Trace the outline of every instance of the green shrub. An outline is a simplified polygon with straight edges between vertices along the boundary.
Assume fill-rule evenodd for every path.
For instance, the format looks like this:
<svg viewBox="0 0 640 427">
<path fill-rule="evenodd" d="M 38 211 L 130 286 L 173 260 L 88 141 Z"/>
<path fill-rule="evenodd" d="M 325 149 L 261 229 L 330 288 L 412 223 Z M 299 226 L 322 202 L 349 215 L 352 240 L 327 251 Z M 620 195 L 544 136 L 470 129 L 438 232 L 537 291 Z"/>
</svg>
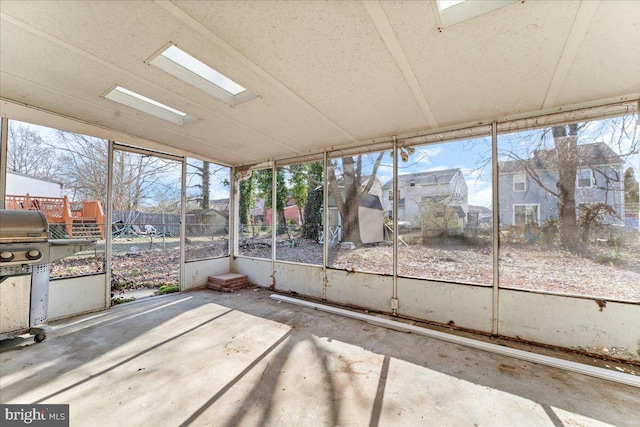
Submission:
<svg viewBox="0 0 640 427">
<path fill-rule="evenodd" d="M 137 299 L 134 297 L 130 297 L 126 298 L 120 297 L 114 298 L 112 303 L 113 305 L 126 303 L 129 302 L 135 301 Z"/>
<path fill-rule="evenodd" d="M 178 292 L 179 290 L 179 286 L 177 285 L 163 285 L 157 290 L 157 295 L 161 295 Z"/>
</svg>

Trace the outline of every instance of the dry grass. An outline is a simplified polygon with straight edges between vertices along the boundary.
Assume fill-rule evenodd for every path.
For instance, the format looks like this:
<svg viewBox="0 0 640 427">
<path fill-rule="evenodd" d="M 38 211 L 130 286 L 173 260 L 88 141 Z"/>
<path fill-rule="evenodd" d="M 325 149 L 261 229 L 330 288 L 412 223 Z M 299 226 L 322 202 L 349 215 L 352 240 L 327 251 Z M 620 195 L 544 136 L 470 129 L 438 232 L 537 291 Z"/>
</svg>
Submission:
<svg viewBox="0 0 640 427">
<path fill-rule="evenodd" d="M 628 301 L 640 303 L 640 243 L 632 240 L 618 246 L 603 245 L 592 248 L 587 256 L 540 246 L 531 248 L 522 244 L 502 245 L 499 254 L 499 275 L 501 287 Z M 470 245 L 458 240 L 438 240 L 438 244 L 401 246 L 398 255 L 398 273 L 402 276 L 491 287 L 493 278 L 493 253 L 490 245 Z M 118 255 L 113 258 L 114 287 L 158 287 L 165 284 L 176 284 L 178 279 L 179 249 L 143 250 L 134 255 Z M 330 249 L 328 263 L 331 268 L 371 272 L 381 274 L 392 274 L 393 248 L 387 244 L 343 251 Z M 322 265 L 322 245 L 310 240 L 298 239 L 293 246 L 281 240 L 276 245 L 276 260 Z M 68 258 L 52 264 L 52 277 L 75 275 L 104 271 L 102 257 Z M 226 240 L 203 245 L 187 248 L 187 260 L 227 255 Z M 266 240 L 260 244 L 240 248 L 243 256 L 271 259 L 270 241 Z"/>
</svg>

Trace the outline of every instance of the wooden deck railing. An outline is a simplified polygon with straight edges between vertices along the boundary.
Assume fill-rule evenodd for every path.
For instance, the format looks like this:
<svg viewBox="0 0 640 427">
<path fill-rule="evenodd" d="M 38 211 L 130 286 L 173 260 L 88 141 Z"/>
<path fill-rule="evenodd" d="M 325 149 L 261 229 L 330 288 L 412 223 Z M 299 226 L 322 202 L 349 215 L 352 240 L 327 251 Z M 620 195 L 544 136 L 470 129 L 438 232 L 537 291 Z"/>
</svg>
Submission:
<svg viewBox="0 0 640 427">
<path fill-rule="evenodd" d="M 25 196 L 7 195 L 5 199 L 5 205 L 6 209 L 21 210 L 38 210 L 43 212 L 49 222 L 59 223 L 64 222 L 64 210 L 65 198 L 31 196 L 28 194 Z"/>
<path fill-rule="evenodd" d="M 94 222 L 98 227 L 103 238 L 105 230 L 104 224 L 105 216 L 100 201 L 83 201 L 81 210 L 77 211 L 72 211 L 71 204 L 66 196 L 61 198 L 34 196 L 27 194 L 25 196 L 19 195 L 6 195 L 5 200 L 5 208 L 15 210 L 38 210 L 43 212 L 48 222 L 56 224 L 64 224 L 67 232 L 68 236 L 73 237 L 73 226 L 74 220 L 88 220 Z"/>
<path fill-rule="evenodd" d="M 100 201 L 94 200 L 96 201 L 89 201 L 83 202 L 82 213 L 82 218 L 88 218 L 95 219 L 95 223 L 97 224 L 100 231 L 101 236 L 104 237 L 105 229 L 104 225 L 105 221 L 105 216 Z"/>
</svg>

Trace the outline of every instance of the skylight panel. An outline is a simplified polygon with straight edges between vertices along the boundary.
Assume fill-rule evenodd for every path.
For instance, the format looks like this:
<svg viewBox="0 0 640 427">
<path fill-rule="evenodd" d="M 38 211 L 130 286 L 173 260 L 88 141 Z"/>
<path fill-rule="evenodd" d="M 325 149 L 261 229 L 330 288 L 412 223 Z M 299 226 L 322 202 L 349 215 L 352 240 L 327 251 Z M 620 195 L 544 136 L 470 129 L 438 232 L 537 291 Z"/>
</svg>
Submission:
<svg viewBox="0 0 640 427">
<path fill-rule="evenodd" d="M 185 117 L 187 114 L 154 100 L 122 87 L 116 86 L 114 90 L 131 96 L 136 98 L 142 101 L 149 103 L 158 107 L 166 110 L 182 117 Z"/>
<path fill-rule="evenodd" d="M 256 98 L 254 94 L 238 83 L 191 55 L 182 50 L 172 43 L 168 47 L 164 48 L 145 62 L 158 68 L 203 91 L 219 99 L 232 106 L 240 104 Z"/>
<path fill-rule="evenodd" d="M 232 80 L 190 55 L 180 49 L 174 45 L 173 45 L 161 53 L 161 55 L 169 59 L 200 76 L 210 82 L 220 87 L 233 95 L 236 95 L 246 90 L 246 89 Z"/>
<path fill-rule="evenodd" d="M 105 98 L 168 121 L 182 126 L 195 120 L 196 119 L 181 111 L 135 92 L 120 86 L 116 86 L 104 95 Z"/>
<path fill-rule="evenodd" d="M 451 7 L 464 2 L 465 0 L 440 0 L 438 1 L 440 10 L 445 10 Z"/>
<path fill-rule="evenodd" d="M 441 27 L 447 27 L 475 18 L 516 2 L 519 0 L 478 0 L 474 1 L 468 0 L 437 0 L 439 16 L 440 14 Z"/>
</svg>

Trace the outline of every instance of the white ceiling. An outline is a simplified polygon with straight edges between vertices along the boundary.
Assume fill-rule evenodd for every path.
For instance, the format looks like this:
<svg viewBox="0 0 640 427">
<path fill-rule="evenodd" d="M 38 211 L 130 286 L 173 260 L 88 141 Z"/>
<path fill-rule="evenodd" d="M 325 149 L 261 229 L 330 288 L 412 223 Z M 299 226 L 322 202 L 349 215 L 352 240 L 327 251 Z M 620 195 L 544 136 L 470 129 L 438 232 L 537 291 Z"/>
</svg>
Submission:
<svg viewBox="0 0 640 427">
<path fill-rule="evenodd" d="M 246 164 L 322 151 L 327 148 L 367 143 L 371 140 L 556 109 L 560 107 L 610 99 L 636 97 L 640 92 L 640 1 L 539 1 L 519 1 L 439 31 L 439 13 L 435 1 L 246 2 L 240 1 L 0 1 L 0 95 L 3 99 L 35 107 L 212 158 L 226 164 Z M 221 101 L 144 62 L 170 41 L 257 94 L 259 98 L 232 108 Z M 103 98 L 104 94 L 117 84 L 200 119 L 181 127 Z"/>
</svg>

